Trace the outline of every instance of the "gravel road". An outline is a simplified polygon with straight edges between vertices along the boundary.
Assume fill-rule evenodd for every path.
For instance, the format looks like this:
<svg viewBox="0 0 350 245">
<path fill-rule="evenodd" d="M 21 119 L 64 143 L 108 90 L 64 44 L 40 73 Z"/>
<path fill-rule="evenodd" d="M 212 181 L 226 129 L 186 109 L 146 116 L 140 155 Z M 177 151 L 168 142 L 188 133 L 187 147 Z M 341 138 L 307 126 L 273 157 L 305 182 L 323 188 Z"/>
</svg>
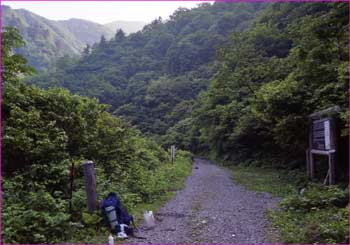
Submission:
<svg viewBox="0 0 350 245">
<path fill-rule="evenodd" d="M 272 242 L 267 237 L 268 230 L 271 234 L 271 228 L 265 214 L 267 209 L 276 207 L 279 200 L 266 193 L 257 194 L 256 192 L 246 190 L 244 187 L 234 184 L 230 172 L 212 164 L 208 160 L 196 159 L 193 165 L 192 174 L 187 178 L 185 188 L 177 192 L 173 199 L 166 204 L 155 214 L 156 220 L 156 226 L 152 229 L 147 230 L 143 224 L 139 229 L 138 236 L 147 237 L 144 240 L 135 238 L 126 240 L 129 243 L 233 243 L 266 243 Z"/>
</svg>

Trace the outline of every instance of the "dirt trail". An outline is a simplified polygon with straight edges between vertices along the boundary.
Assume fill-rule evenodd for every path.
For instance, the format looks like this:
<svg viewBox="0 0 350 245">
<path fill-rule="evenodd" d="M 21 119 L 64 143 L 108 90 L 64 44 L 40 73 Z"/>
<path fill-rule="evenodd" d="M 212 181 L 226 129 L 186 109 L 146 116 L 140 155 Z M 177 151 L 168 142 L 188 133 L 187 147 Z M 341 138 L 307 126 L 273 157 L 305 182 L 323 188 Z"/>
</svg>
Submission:
<svg viewBox="0 0 350 245">
<path fill-rule="evenodd" d="M 142 224 L 138 235 L 148 238 L 146 240 L 136 239 L 129 239 L 127 243 L 235 243 L 269 243 L 267 235 L 267 231 L 270 225 L 266 217 L 266 209 L 275 207 L 279 200 L 266 193 L 257 194 L 256 192 L 245 190 L 244 188 L 233 183 L 229 171 L 222 169 L 206 160 L 196 158 L 193 167 L 192 173 L 187 179 L 185 188 L 177 192 L 174 198 L 158 211 L 156 215 L 157 220 L 155 229 L 147 230 Z"/>
</svg>

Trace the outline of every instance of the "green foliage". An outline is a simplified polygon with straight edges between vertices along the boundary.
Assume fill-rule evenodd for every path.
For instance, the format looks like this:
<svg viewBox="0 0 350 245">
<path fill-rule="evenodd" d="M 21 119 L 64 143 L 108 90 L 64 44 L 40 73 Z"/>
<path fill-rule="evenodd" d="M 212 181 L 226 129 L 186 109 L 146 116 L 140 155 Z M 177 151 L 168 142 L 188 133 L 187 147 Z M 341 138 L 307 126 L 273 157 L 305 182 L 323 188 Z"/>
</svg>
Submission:
<svg viewBox="0 0 350 245">
<path fill-rule="evenodd" d="M 278 164 L 287 165 L 293 161 L 297 161 L 301 164 L 305 156 L 305 150 L 308 144 L 308 125 L 306 116 L 316 111 L 336 105 L 341 107 L 339 126 L 343 137 L 347 136 L 346 130 L 347 126 L 346 116 L 348 112 L 348 91 L 347 86 L 348 72 L 344 69 L 348 62 L 347 46 L 348 42 L 347 35 L 348 23 L 346 19 L 348 15 L 348 5 L 344 3 L 276 3 L 268 6 L 257 18 L 252 28 L 242 33 L 234 33 L 229 43 L 219 50 L 220 67 L 209 88 L 199 99 L 198 106 L 194 111 L 192 116 L 195 120 L 196 126 L 201 135 L 196 137 L 205 139 L 213 155 L 222 156 L 226 159 L 237 160 L 244 160 L 258 158 L 279 159 Z M 342 149 L 340 154 L 346 154 Z"/>
<path fill-rule="evenodd" d="M 18 75 L 25 75 L 30 74 L 35 72 L 35 70 L 26 64 L 26 59 L 19 55 L 11 53 L 13 49 L 18 48 L 25 45 L 25 44 L 17 29 L 13 27 L 5 27 L 1 30 L 2 42 L 2 70 L 1 74 L 3 83 L 12 83 L 18 80 Z"/>
<path fill-rule="evenodd" d="M 82 215 L 83 222 L 87 225 L 95 225 L 99 224 L 102 220 L 102 218 L 99 214 L 93 213 L 92 214 L 85 212 L 83 212 Z"/>
<path fill-rule="evenodd" d="M 268 210 L 268 215 L 271 220 L 273 225 L 278 228 L 281 236 L 278 241 L 284 243 L 307 244 L 323 243 L 348 244 L 349 242 L 348 230 L 349 224 L 348 217 L 349 213 L 348 206 L 348 189 L 343 189 L 338 186 L 325 186 L 313 183 L 308 183 L 300 170 L 287 171 L 283 169 L 278 170 L 265 166 L 268 164 L 257 161 L 233 166 L 229 166 L 232 171 L 234 181 L 251 190 L 259 192 L 268 192 L 277 197 L 283 197 L 279 208 Z M 298 191 L 304 189 L 302 192 Z"/>
<path fill-rule="evenodd" d="M 3 26 L 11 26 L 17 28 L 25 41 L 26 45 L 22 47 L 16 47 L 15 53 L 26 57 L 30 65 L 35 67 L 39 71 L 45 70 L 55 63 L 56 59 L 65 55 L 79 55 L 86 44 L 92 44 L 98 41 L 101 35 L 104 34 L 112 37 L 115 29 L 85 20 L 77 19 L 72 19 L 61 21 L 55 21 L 44 18 L 26 10 L 22 9 L 13 9 L 6 5 L 2 5 L 2 22 Z"/>
<path fill-rule="evenodd" d="M 57 237 L 64 238 L 68 236 L 70 225 L 70 214 L 66 212 L 67 201 L 60 198 L 55 197 L 45 190 L 45 184 L 40 184 L 21 175 L 16 175 L 13 179 L 3 178 L 3 195 L 2 216 L 3 228 L 2 232 L 3 236 L 3 242 L 10 243 L 23 243 L 27 242 L 36 243 L 56 243 L 60 241 Z"/>
<path fill-rule="evenodd" d="M 22 56 L 12 55 L 11 50 L 23 44 L 18 32 L 11 28 L 5 28 L 3 34 L 3 145 L 3 237 L 5 242 L 18 243 L 46 243 L 66 241 L 87 241 L 99 228 L 99 217 L 85 214 L 85 195 L 82 173 L 77 171 L 72 200 L 72 210 L 68 211 L 69 191 L 69 168 L 73 161 L 79 171 L 83 159 L 94 160 L 98 185 L 98 195 L 100 199 L 110 191 L 118 192 L 129 210 L 134 210 L 146 203 L 159 202 L 162 196 L 167 196 L 173 183 L 177 189 L 190 170 L 189 156 L 178 150 L 179 164 L 169 164 L 168 153 L 155 142 L 161 143 L 166 148 L 173 144 L 231 162 L 244 162 L 251 170 L 258 166 L 272 166 L 284 169 L 264 177 L 267 168 L 250 175 L 247 169 L 235 168 L 237 180 L 253 189 L 288 196 L 282 203 L 283 209 L 271 214 L 275 224 L 281 227 L 286 242 L 327 243 L 346 243 L 347 212 L 344 207 L 344 192 L 336 187 L 327 189 L 316 186 L 309 186 L 303 196 L 289 195 L 296 192 L 296 185 L 301 188 L 306 182 L 294 168 L 302 167 L 308 142 L 306 115 L 334 105 L 340 105 L 339 124 L 343 142 L 347 142 L 348 110 L 348 4 L 339 3 L 309 3 L 239 4 L 225 3 L 203 4 L 192 10 L 180 8 L 165 22 L 158 18 L 141 31 L 127 36 L 119 30 L 111 41 L 101 36 L 101 41 L 85 51 L 80 58 L 62 57 L 50 71 L 30 78 L 27 82 L 51 89 L 45 90 L 19 83 L 19 78 L 31 71 Z M 145 133 L 152 136 L 153 140 L 142 137 L 139 131 L 129 128 L 125 121 L 114 116 L 120 116 Z M 66 90 L 51 87 L 64 87 L 77 94 L 98 98 L 90 99 L 72 94 Z M 339 152 L 341 158 L 348 151 L 343 147 Z M 280 179 L 280 174 L 288 171 L 287 177 Z M 271 187 L 277 182 L 282 182 L 283 186 Z"/>
<path fill-rule="evenodd" d="M 114 38 L 110 40 L 102 38 L 100 43 L 92 46 L 79 60 L 72 63 L 68 60 L 62 60 L 49 71 L 31 79 L 27 82 L 46 88 L 51 87 L 63 87 L 81 95 L 98 98 L 100 102 L 111 105 L 110 112 L 125 119 L 144 133 L 157 137 L 164 134 L 178 122 L 186 118 L 191 113 L 187 105 L 196 98 L 199 93 L 207 88 L 209 82 L 217 70 L 215 62 L 216 48 L 227 40 L 230 32 L 249 28 L 255 16 L 264 8 L 266 4 L 256 3 L 252 4 L 248 3 L 236 4 L 216 2 L 212 5 L 208 4 L 202 4 L 198 7 L 191 10 L 180 8 L 171 16 L 169 21 L 163 21 L 160 17 L 144 27 L 143 30 L 126 36 L 118 30 Z M 179 110 L 189 112 L 186 114 L 178 114 Z"/>
<path fill-rule="evenodd" d="M 100 196 L 107 195 L 110 190 L 116 191 L 118 194 L 122 193 L 121 196 L 123 204 L 127 207 L 129 213 L 135 216 L 136 223 L 143 221 L 143 214 L 144 210 L 157 210 L 174 195 L 175 191 L 183 187 L 184 181 L 191 172 L 192 168 L 191 153 L 179 150 L 177 153 L 174 164 L 162 164 L 158 168 L 151 171 L 143 171 L 146 178 L 141 181 L 134 180 L 133 184 L 141 182 L 145 184 L 144 189 L 139 190 L 147 196 L 147 200 L 141 199 L 141 195 L 138 193 L 133 193 L 127 190 L 125 192 L 125 185 L 115 189 L 103 190 L 103 184 L 98 178 L 98 192 Z M 83 214 L 85 222 L 91 222 L 91 224 L 80 228 L 78 233 L 75 234 L 65 241 L 71 243 L 105 243 L 109 233 L 103 227 L 99 230 L 99 224 L 97 223 L 101 216 L 94 215 Z M 82 206 L 85 206 L 85 199 L 80 199 L 83 201 Z M 115 186 L 116 182 L 112 185 Z M 76 196 L 78 193 L 74 193 Z"/>
<path fill-rule="evenodd" d="M 299 171 L 294 171 L 276 170 L 275 168 L 267 167 L 253 166 L 258 164 L 260 165 L 264 165 L 263 163 L 256 161 L 258 162 L 253 162 L 248 166 L 244 166 L 243 164 L 236 166 L 228 166 L 232 171 L 233 179 L 235 183 L 243 185 L 248 189 L 260 192 L 268 192 L 276 196 L 281 197 L 285 197 L 291 194 L 297 193 L 297 187 L 300 183 L 302 179 L 303 174 Z"/>
<path fill-rule="evenodd" d="M 170 190 L 172 185 L 179 185 L 190 172 L 190 156 L 184 152 L 178 151 L 178 160 L 174 165 L 169 162 L 169 154 L 153 141 L 142 137 L 138 131 L 129 128 L 126 123 L 107 112 L 108 106 L 98 103 L 96 99 L 91 99 L 72 94 L 66 90 L 57 88 L 46 90 L 26 85 L 19 81 L 18 74 L 23 70 L 7 73 L 3 86 L 2 123 L 3 127 L 2 162 L 3 172 L 2 191 L 3 243 L 60 243 L 70 240 L 83 241 L 82 237 L 87 238 L 93 236 L 102 224 L 100 213 L 88 214 L 86 210 L 86 197 L 84 183 L 80 164 L 86 159 L 93 160 L 96 172 L 97 184 L 97 193 L 100 201 L 111 191 L 118 193 L 127 207 L 133 211 L 137 204 L 153 202 Z M 4 38 L 5 55 L 22 40 L 15 30 L 8 28 Z M 75 165 L 75 177 L 71 209 L 69 209 L 70 195 L 70 169 L 73 161 Z M 11 60 L 17 68 L 18 63 L 26 67 L 25 61 L 13 59 L 8 54 L 6 58 Z M 7 36 L 13 34 L 17 41 L 11 42 Z"/>
<path fill-rule="evenodd" d="M 101 217 L 96 214 L 87 216 L 85 209 L 86 196 L 80 166 L 82 159 L 90 159 L 94 161 L 96 170 L 98 189 L 98 194 L 100 201 L 109 191 L 114 191 L 120 195 L 127 208 L 132 210 L 137 204 L 154 201 L 166 193 L 177 180 L 184 181 L 184 170 L 188 175 L 188 157 L 179 152 L 179 158 L 187 164 L 173 165 L 169 162 L 168 154 L 159 145 L 148 139 L 141 137 L 137 131 L 129 129 L 124 122 L 106 112 L 107 106 L 98 104 L 96 100 L 80 97 L 62 89 L 42 90 L 19 83 L 15 85 L 9 84 L 4 85 L 3 122 L 3 172 L 4 176 L 3 187 L 3 237 L 5 242 L 18 243 L 56 243 L 71 239 L 75 232 L 87 232 L 89 227 L 94 230 L 101 222 Z M 72 211 L 68 211 L 69 193 L 69 171 L 72 160 L 76 163 L 76 176 L 72 201 Z M 84 231 L 81 226 L 80 220 L 87 227 Z"/>
<path fill-rule="evenodd" d="M 348 203 L 348 195 L 347 191 L 335 186 L 327 187 L 313 184 L 308 186 L 302 195 L 291 195 L 282 200 L 281 205 L 282 209 L 270 212 L 270 216 L 274 225 L 280 228 L 285 243 L 327 243 L 344 244 L 349 242 L 348 228 L 349 224 L 348 218 L 349 212 L 347 205 Z"/>
<path fill-rule="evenodd" d="M 319 209 L 339 207 L 343 208 L 347 205 L 348 197 L 346 190 L 343 190 L 335 186 L 326 187 L 314 184 L 309 184 L 305 191 L 302 195 L 298 195 L 290 196 L 284 199 L 281 203 L 282 207 L 288 210 L 294 210 L 298 209 L 300 211 L 307 212 L 313 210 Z"/>
</svg>

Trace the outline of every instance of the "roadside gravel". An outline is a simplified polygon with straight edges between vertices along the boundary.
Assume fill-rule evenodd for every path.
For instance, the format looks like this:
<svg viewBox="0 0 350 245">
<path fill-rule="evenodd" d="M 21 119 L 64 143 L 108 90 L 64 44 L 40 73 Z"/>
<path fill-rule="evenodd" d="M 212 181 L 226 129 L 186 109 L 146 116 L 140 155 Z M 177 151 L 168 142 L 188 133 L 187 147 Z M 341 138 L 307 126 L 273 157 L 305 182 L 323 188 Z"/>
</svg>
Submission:
<svg viewBox="0 0 350 245">
<path fill-rule="evenodd" d="M 211 163 L 207 160 L 199 159 L 195 159 L 193 166 L 192 173 L 188 178 L 184 189 L 177 192 L 174 198 L 170 201 L 155 214 L 156 220 L 156 226 L 152 229 L 147 229 L 143 224 L 139 229 L 138 236 L 147 237 L 143 239 L 132 238 L 127 240 L 128 243 L 234 243 L 271 243 L 267 234 L 273 232 L 266 217 L 266 210 L 270 208 L 275 208 L 279 200 L 267 193 L 258 193 L 244 189 L 244 188 L 233 183 L 230 172 Z"/>
</svg>

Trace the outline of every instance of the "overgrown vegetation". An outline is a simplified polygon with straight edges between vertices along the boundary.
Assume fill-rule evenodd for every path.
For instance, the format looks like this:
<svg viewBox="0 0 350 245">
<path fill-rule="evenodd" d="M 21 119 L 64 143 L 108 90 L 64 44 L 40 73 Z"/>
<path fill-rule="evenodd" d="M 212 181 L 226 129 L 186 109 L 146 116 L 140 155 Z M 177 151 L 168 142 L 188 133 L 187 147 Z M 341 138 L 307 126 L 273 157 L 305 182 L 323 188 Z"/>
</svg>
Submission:
<svg viewBox="0 0 350 245">
<path fill-rule="evenodd" d="M 232 169 L 233 177 L 233 181 L 238 184 L 244 185 L 246 188 L 260 192 L 268 192 L 278 197 L 285 197 L 291 194 L 294 194 L 298 192 L 298 186 L 300 188 L 306 184 L 307 180 L 304 173 L 299 170 L 290 171 L 271 167 L 245 166 L 242 163 L 241 165 L 231 166 L 228 168 Z"/>
<path fill-rule="evenodd" d="M 349 216 L 348 197 L 348 191 L 335 186 L 328 187 L 317 184 L 309 184 L 303 193 L 298 195 L 292 195 L 285 198 L 281 203 L 281 210 L 270 212 L 270 216 L 274 225 L 280 228 L 285 243 L 307 243 L 309 244 L 320 243 L 349 244 L 349 235 L 348 231 L 349 225 L 348 214 Z"/>
<path fill-rule="evenodd" d="M 235 162 L 244 162 L 248 167 L 234 167 L 235 180 L 257 191 L 269 191 L 275 195 L 285 197 L 281 204 L 281 210 L 269 213 L 273 222 L 281 231 L 284 243 L 349 243 L 348 230 L 347 187 L 324 187 L 309 183 L 298 170 L 305 165 L 305 150 L 308 146 L 308 123 L 306 116 L 312 112 L 336 105 L 342 108 L 338 119 L 340 132 L 337 171 L 338 181 L 348 182 L 348 84 L 349 78 L 348 69 L 348 3 L 276 3 L 267 7 L 257 19 L 252 28 L 243 33 L 234 33 L 228 45 L 219 51 L 220 68 L 207 92 L 203 93 L 194 109 L 194 119 L 199 125 L 194 135 L 200 145 L 199 149 L 209 150 L 212 158 L 225 160 L 230 163 Z M 302 188 L 306 188 L 303 195 L 298 194 Z"/>
<path fill-rule="evenodd" d="M 153 202 L 178 186 L 190 172 L 191 158 L 189 153 L 178 151 L 177 161 L 173 166 L 170 162 L 169 154 L 153 141 L 141 136 L 139 132 L 130 128 L 121 120 L 107 113 L 108 106 L 97 103 L 97 99 L 91 99 L 74 95 L 63 89 L 55 89 L 43 90 L 33 86 L 27 86 L 18 80 L 19 75 L 26 74 L 32 71 L 27 65 L 23 57 L 11 54 L 11 48 L 21 45 L 22 41 L 16 29 L 6 27 L 3 33 L 3 71 L 2 75 L 3 87 L 2 122 L 3 131 L 2 148 L 2 166 L 3 170 L 2 189 L 2 221 L 3 243 L 61 243 L 71 239 L 80 242 L 94 236 L 101 223 L 101 218 L 98 214 L 93 215 L 86 213 L 86 197 L 80 165 L 84 159 L 94 160 L 97 182 L 97 192 L 100 200 L 111 191 L 118 193 L 129 210 L 133 210 L 139 204 Z M 75 180 L 71 211 L 69 209 L 69 172 L 72 161 L 75 163 Z"/>
<path fill-rule="evenodd" d="M 102 36 L 99 43 L 91 47 L 86 48 L 79 60 L 75 60 L 68 57 L 61 59 L 55 67 L 50 71 L 32 79 L 28 82 L 45 88 L 58 86 L 66 88 L 75 93 L 98 98 L 100 102 L 111 105 L 110 112 L 124 118 L 144 133 L 152 135 L 156 141 L 160 142 L 167 146 L 172 143 L 173 136 L 166 137 L 167 130 L 172 132 L 180 130 L 181 125 L 187 126 L 183 120 L 177 127 L 176 124 L 190 114 L 194 101 L 199 93 L 207 88 L 210 81 L 217 69 L 215 58 L 216 50 L 219 46 L 227 42 L 229 34 L 233 31 L 241 31 L 249 28 L 256 15 L 264 8 L 265 3 L 239 3 L 235 4 L 219 2 L 212 5 L 208 3 L 201 3 L 199 7 L 191 10 L 184 8 L 180 8 L 173 13 L 168 21 L 157 19 L 144 27 L 142 31 L 127 35 L 120 29 L 110 41 Z M 176 144 L 189 150 L 193 144 Z"/>
<path fill-rule="evenodd" d="M 309 244 L 320 243 L 327 244 L 348 244 L 349 240 L 348 227 L 349 227 L 348 214 L 348 189 L 338 186 L 323 186 L 319 184 L 306 182 L 304 175 L 300 171 L 296 170 L 290 172 L 283 170 L 278 171 L 274 168 L 265 168 L 253 166 L 231 166 L 234 181 L 239 184 L 243 185 L 247 188 L 259 192 L 267 192 L 271 193 L 275 196 L 283 198 L 278 209 L 268 211 L 268 215 L 273 225 L 279 229 L 283 243 Z"/>
<path fill-rule="evenodd" d="M 220 68 L 209 88 L 200 98 L 193 117 L 199 126 L 195 131 L 202 149 L 210 149 L 212 156 L 237 162 L 251 160 L 263 159 L 278 166 L 297 165 L 304 166 L 305 150 L 308 146 L 308 122 L 306 116 L 316 111 L 336 105 L 341 107 L 339 126 L 341 133 L 340 153 L 344 168 L 347 164 L 347 150 L 346 145 L 348 134 L 347 130 L 348 100 L 348 35 L 348 3 L 276 3 L 267 7 L 256 20 L 252 28 L 242 33 L 233 33 L 229 43 L 219 51 Z"/>
<path fill-rule="evenodd" d="M 179 8 L 166 22 L 158 18 L 141 31 L 127 36 L 120 29 L 111 40 L 101 39 L 100 43 L 91 48 L 86 49 L 79 60 L 64 58 L 48 73 L 32 78 L 29 82 L 46 88 L 56 86 L 68 88 L 72 92 L 98 98 L 101 102 L 111 104 L 110 111 L 122 117 L 166 147 L 174 143 L 180 147 L 196 153 L 208 153 L 219 158 L 241 161 L 264 158 L 282 165 L 303 165 L 308 141 L 306 115 L 336 105 L 340 106 L 339 124 L 341 139 L 342 163 L 346 162 L 348 86 L 348 53 L 347 49 L 348 3 L 275 3 L 271 4 L 249 3 L 217 3 L 203 4 L 192 10 Z"/>
</svg>

